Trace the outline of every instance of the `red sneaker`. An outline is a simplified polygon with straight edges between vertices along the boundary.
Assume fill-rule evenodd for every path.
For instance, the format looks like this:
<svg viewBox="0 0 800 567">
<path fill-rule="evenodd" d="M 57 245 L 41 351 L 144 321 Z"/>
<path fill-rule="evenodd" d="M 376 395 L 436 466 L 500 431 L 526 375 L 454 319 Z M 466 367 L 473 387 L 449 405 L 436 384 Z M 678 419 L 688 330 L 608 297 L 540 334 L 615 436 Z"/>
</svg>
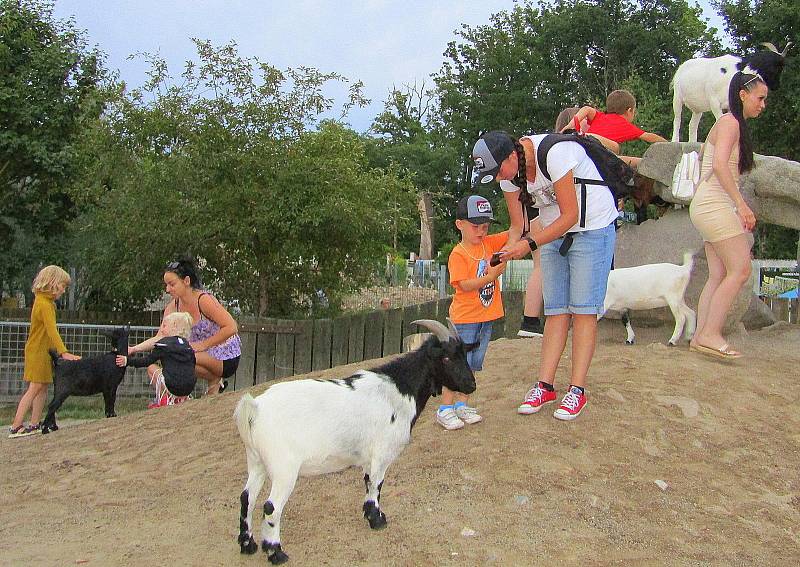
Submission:
<svg viewBox="0 0 800 567">
<path fill-rule="evenodd" d="M 543 406 L 556 400 L 557 396 L 556 392 L 553 390 L 551 391 L 541 387 L 542 382 L 537 382 L 533 388 L 528 392 L 523 403 L 518 408 L 518 414 L 532 414 L 538 412 Z"/>
<path fill-rule="evenodd" d="M 164 393 L 159 400 L 154 401 L 147 406 L 148 409 L 154 409 L 166 406 L 168 405 L 168 396 Z"/>
<path fill-rule="evenodd" d="M 560 406 L 554 413 L 554 417 L 561 420 L 570 421 L 578 417 L 588 400 L 585 395 L 578 387 L 571 386 L 569 390 L 563 399 Z"/>
</svg>

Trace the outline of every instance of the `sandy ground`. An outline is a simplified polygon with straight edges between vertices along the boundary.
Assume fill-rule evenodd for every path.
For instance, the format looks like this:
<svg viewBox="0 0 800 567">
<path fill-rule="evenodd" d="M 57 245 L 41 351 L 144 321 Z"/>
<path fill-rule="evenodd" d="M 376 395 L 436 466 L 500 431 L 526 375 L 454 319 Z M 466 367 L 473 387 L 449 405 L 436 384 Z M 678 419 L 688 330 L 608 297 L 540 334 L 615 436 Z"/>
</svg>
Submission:
<svg viewBox="0 0 800 567">
<path fill-rule="evenodd" d="M 381 501 L 390 523 L 384 531 L 371 532 L 361 513 L 363 487 L 361 471 L 353 470 L 300 481 L 285 512 L 281 537 L 291 565 L 754 565 L 791 565 L 800 562 L 800 419 L 797 412 L 800 327 L 782 324 L 733 339 L 748 357 L 737 363 L 721 362 L 662 344 L 670 334 L 668 327 L 637 328 L 638 345 L 625 346 L 620 323 L 602 321 L 599 347 L 590 375 L 589 406 L 575 423 L 558 422 L 549 411 L 521 417 L 515 411 L 530 382 L 541 344 L 537 338 L 493 341 L 474 401 L 486 418 L 484 423 L 447 433 L 433 423 L 434 399 L 414 429 L 412 443 L 388 471 Z M 0 565 L 237 566 L 266 564 L 265 555 L 241 556 L 237 545 L 239 498 L 246 476 L 245 454 L 231 417 L 239 391 L 174 407 L 71 426 L 50 435 L 0 441 Z M 352 366 L 313 375 L 347 375 Z M 565 360 L 558 378 L 563 389 L 569 362 Z"/>
</svg>

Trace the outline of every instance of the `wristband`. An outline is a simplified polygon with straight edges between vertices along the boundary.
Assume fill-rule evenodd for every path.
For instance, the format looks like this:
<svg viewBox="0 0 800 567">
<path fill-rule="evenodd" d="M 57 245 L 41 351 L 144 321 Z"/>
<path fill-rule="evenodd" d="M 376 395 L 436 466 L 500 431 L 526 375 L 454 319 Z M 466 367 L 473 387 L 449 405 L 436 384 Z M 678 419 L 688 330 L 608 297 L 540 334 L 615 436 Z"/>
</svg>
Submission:
<svg viewBox="0 0 800 567">
<path fill-rule="evenodd" d="M 526 237 L 525 239 L 529 246 L 531 252 L 535 251 L 538 247 L 534 239 L 530 237 Z"/>
</svg>

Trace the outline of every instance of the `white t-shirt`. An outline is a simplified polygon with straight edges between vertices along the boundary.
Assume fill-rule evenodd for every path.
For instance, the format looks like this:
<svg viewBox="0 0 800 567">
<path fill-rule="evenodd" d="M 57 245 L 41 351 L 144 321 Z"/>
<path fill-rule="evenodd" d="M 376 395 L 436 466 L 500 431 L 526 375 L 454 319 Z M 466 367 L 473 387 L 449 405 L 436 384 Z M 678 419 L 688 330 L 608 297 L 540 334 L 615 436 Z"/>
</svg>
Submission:
<svg viewBox="0 0 800 567">
<path fill-rule="evenodd" d="M 553 181 L 549 181 L 539 170 L 537 165 L 537 175 L 533 182 L 527 181 L 527 190 L 535 200 L 535 205 L 539 210 L 539 217 L 544 228 L 552 223 L 561 215 L 554 191 L 553 182 L 563 178 L 570 169 L 573 177 L 601 180 L 602 178 L 591 159 L 578 143 L 566 141 L 554 144 L 549 150 L 546 157 L 547 169 Z M 577 232 L 587 230 L 594 230 L 606 227 L 617 219 L 618 213 L 612 193 L 606 185 L 586 185 L 587 195 L 585 225 L 580 227 L 581 209 L 581 187 L 578 183 L 575 187 L 578 206 L 579 221 L 566 232 Z M 520 190 L 512 181 L 500 181 L 500 186 L 503 191 L 512 192 Z M 526 136 L 534 144 L 534 152 L 546 134 Z"/>
</svg>

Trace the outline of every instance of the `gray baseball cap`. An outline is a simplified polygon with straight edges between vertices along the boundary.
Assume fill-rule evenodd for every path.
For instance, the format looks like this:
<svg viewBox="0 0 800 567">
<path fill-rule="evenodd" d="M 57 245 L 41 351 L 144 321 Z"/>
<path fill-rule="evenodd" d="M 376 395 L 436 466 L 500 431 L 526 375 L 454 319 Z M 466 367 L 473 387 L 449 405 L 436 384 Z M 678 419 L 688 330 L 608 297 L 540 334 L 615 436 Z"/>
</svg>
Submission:
<svg viewBox="0 0 800 567">
<path fill-rule="evenodd" d="M 459 220 L 466 220 L 473 224 L 482 224 L 494 222 L 492 207 L 489 201 L 484 197 L 477 195 L 470 195 L 460 199 L 457 206 L 456 217 Z"/>
<path fill-rule="evenodd" d="M 489 131 L 481 136 L 473 147 L 472 158 L 474 162 L 473 173 L 473 187 L 479 184 L 486 184 L 494 181 L 502 163 L 514 150 L 514 139 L 504 131 Z"/>
</svg>

